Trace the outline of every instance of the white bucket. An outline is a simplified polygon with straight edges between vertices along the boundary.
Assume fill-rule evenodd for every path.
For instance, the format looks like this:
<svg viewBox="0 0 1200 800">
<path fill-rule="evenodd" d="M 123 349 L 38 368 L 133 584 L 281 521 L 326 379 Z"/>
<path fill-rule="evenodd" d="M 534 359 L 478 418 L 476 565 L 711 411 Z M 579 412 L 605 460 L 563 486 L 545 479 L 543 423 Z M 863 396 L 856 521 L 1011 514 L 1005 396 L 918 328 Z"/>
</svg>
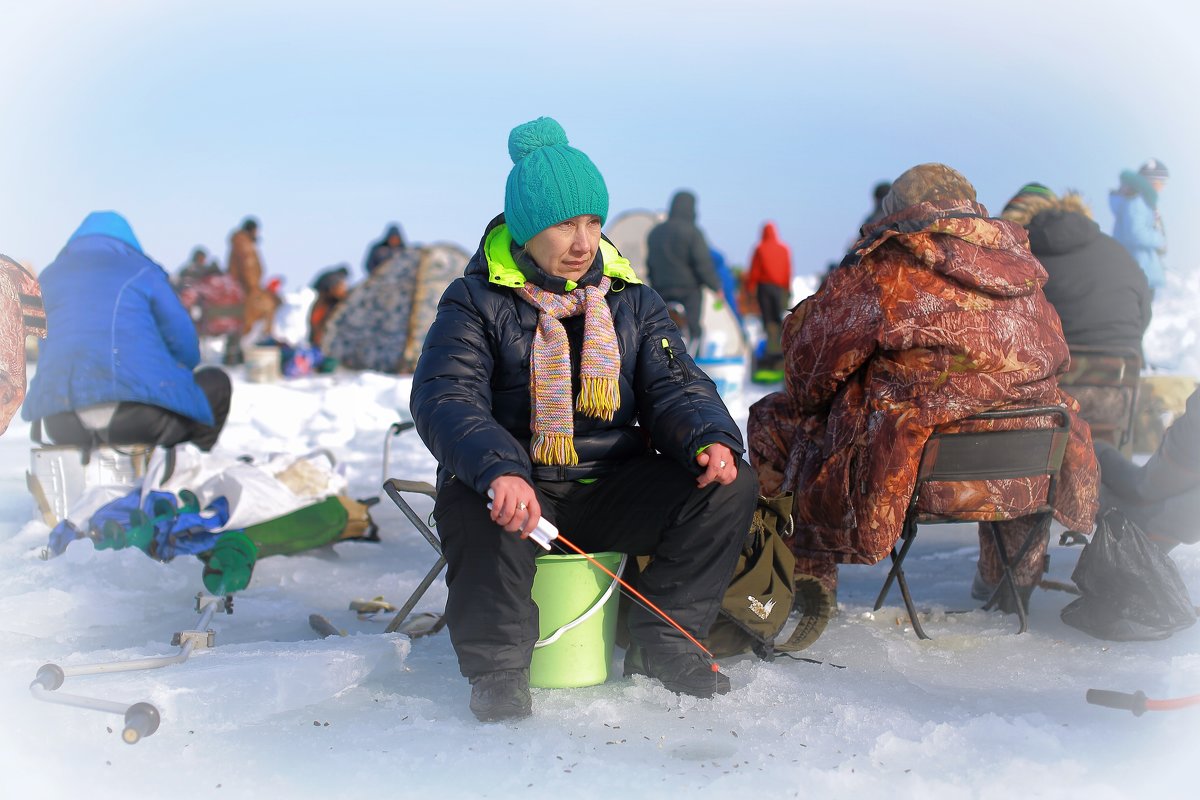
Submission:
<svg viewBox="0 0 1200 800">
<path fill-rule="evenodd" d="M 727 358 L 697 358 L 695 362 L 714 382 L 721 397 L 727 404 L 741 400 L 746 381 L 747 365 L 744 357 L 738 356 Z"/>
<path fill-rule="evenodd" d="M 247 381 L 255 383 L 270 383 L 278 381 L 282 377 L 281 364 L 281 353 L 279 348 L 274 346 L 254 346 L 245 351 L 245 375 Z"/>
<path fill-rule="evenodd" d="M 83 450 L 77 447 L 51 445 L 31 449 L 31 471 L 28 478 L 29 488 L 35 499 L 35 513 L 41 516 L 52 514 L 55 522 L 65 519 L 69 510 L 88 488 L 103 485 L 137 485 L 145 474 L 153 449 L 153 445 L 132 445 L 119 448 L 100 447 L 93 450 L 87 464 L 83 464 Z M 54 524 L 47 518 L 47 524 Z"/>
</svg>

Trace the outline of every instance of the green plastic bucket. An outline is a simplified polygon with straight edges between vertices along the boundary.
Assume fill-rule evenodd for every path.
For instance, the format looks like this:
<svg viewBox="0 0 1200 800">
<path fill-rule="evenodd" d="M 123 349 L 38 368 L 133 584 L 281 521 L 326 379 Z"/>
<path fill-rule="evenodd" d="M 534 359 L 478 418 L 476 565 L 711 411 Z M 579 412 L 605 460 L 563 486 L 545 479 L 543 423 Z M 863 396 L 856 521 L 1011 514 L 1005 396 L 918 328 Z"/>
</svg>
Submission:
<svg viewBox="0 0 1200 800">
<path fill-rule="evenodd" d="M 600 684 L 607 680 L 614 647 L 619 593 L 616 581 L 591 563 L 582 555 L 545 555 L 538 558 L 532 596 L 539 609 L 539 640 L 535 647 L 530 668 L 530 685 L 542 688 L 580 687 Z M 623 568 L 625 556 L 617 551 L 591 554 L 601 564 L 619 576 Z"/>
</svg>

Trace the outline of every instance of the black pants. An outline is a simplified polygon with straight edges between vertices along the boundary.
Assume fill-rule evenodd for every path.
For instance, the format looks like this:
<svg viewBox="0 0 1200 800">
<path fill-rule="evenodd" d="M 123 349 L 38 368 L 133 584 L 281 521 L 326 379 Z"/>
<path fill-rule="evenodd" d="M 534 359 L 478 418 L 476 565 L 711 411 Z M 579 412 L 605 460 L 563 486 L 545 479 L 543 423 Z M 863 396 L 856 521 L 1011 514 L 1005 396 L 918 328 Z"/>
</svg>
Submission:
<svg viewBox="0 0 1200 800">
<path fill-rule="evenodd" d="M 769 333 L 774 329 L 773 335 L 777 337 L 784 316 L 788 309 L 789 289 L 774 284 L 760 283 L 757 289 L 757 298 L 764 327 Z"/>
<path fill-rule="evenodd" d="M 214 424 L 210 426 L 158 406 L 132 402 L 120 402 L 108 427 L 95 433 L 83 426 L 75 412 L 65 412 L 47 417 L 42 421 L 46 434 L 54 444 L 88 447 L 103 445 L 155 444 L 167 447 L 186 441 L 194 442 L 201 450 L 208 451 L 215 445 L 230 410 L 232 387 L 228 374 L 216 367 L 206 367 L 194 372 L 194 379 L 205 395 L 213 412 Z"/>
<path fill-rule="evenodd" d="M 715 618 L 749 528 L 757 497 L 757 482 L 749 465 L 739 461 L 738 478 L 728 486 L 714 484 L 699 490 L 692 474 L 667 457 L 655 455 L 632 460 L 620 471 L 589 484 L 574 482 L 538 482 L 535 486 L 544 517 L 555 524 L 561 533 L 586 552 L 615 551 L 655 557 L 639 579 L 639 591 L 697 638 L 706 634 Z M 438 491 L 434 514 L 448 564 L 446 620 L 463 676 L 471 677 L 495 670 L 528 668 L 538 633 L 538 608 L 531 598 L 536 556 L 545 552 L 532 540 L 513 535 L 491 521 L 485 498 L 453 478 Z M 694 647 L 683 635 L 649 611 L 634 604 L 627 623 L 632 639 L 655 652 L 682 652 Z"/>
</svg>

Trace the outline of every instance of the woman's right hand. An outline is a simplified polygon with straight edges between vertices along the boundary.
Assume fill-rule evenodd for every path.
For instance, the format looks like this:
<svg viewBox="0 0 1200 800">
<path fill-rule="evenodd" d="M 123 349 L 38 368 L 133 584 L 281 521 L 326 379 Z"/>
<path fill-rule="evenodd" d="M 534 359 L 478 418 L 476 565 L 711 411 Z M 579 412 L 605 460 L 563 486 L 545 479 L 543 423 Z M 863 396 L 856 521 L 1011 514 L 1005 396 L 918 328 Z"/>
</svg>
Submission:
<svg viewBox="0 0 1200 800">
<path fill-rule="evenodd" d="M 490 483 L 491 505 L 490 518 L 508 532 L 521 534 L 522 538 L 526 538 L 535 527 L 541 516 L 539 503 L 532 486 L 523 478 L 512 475 L 501 475 Z"/>
</svg>

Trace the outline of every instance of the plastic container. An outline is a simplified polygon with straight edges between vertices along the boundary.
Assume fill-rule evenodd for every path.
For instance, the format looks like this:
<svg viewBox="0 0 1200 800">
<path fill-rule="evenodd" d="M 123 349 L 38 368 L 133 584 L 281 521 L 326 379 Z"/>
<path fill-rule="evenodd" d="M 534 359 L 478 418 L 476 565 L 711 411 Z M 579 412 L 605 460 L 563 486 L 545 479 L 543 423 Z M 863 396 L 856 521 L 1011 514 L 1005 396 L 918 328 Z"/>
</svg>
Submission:
<svg viewBox="0 0 1200 800">
<path fill-rule="evenodd" d="M 280 348 L 273 346 L 254 346 L 245 351 L 245 372 L 246 380 L 253 383 L 272 383 L 278 381 L 282 377 L 281 358 Z"/>
<path fill-rule="evenodd" d="M 48 445 L 31 449 L 31 470 L 29 476 L 29 487 L 35 498 L 35 511 L 41 515 L 48 511 L 58 521 L 64 519 L 73 505 L 89 487 L 103 485 L 123 485 L 132 486 L 140 482 L 145 473 L 154 449 L 152 445 L 131 445 L 118 448 L 100 447 L 91 451 L 87 464 L 83 464 L 83 450 L 72 446 Z M 49 508 L 41 508 L 37 492 L 42 493 Z"/>
<path fill-rule="evenodd" d="M 745 358 L 741 356 L 722 358 L 697 358 L 695 362 L 715 383 L 719 394 L 727 404 L 736 401 L 740 400 L 745 387 L 746 380 L 747 366 Z"/>
<path fill-rule="evenodd" d="M 614 649 L 619 593 L 616 581 L 592 564 L 583 555 L 545 555 L 538 558 L 532 596 L 539 608 L 539 642 L 535 645 L 530 670 L 530 686 L 543 688 L 583 687 L 602 683 L 607 680 Z M 624 555 L 615 551 L 591 554 L 600 563 L 619 576 L 624 564 Z"/>
</svg>

